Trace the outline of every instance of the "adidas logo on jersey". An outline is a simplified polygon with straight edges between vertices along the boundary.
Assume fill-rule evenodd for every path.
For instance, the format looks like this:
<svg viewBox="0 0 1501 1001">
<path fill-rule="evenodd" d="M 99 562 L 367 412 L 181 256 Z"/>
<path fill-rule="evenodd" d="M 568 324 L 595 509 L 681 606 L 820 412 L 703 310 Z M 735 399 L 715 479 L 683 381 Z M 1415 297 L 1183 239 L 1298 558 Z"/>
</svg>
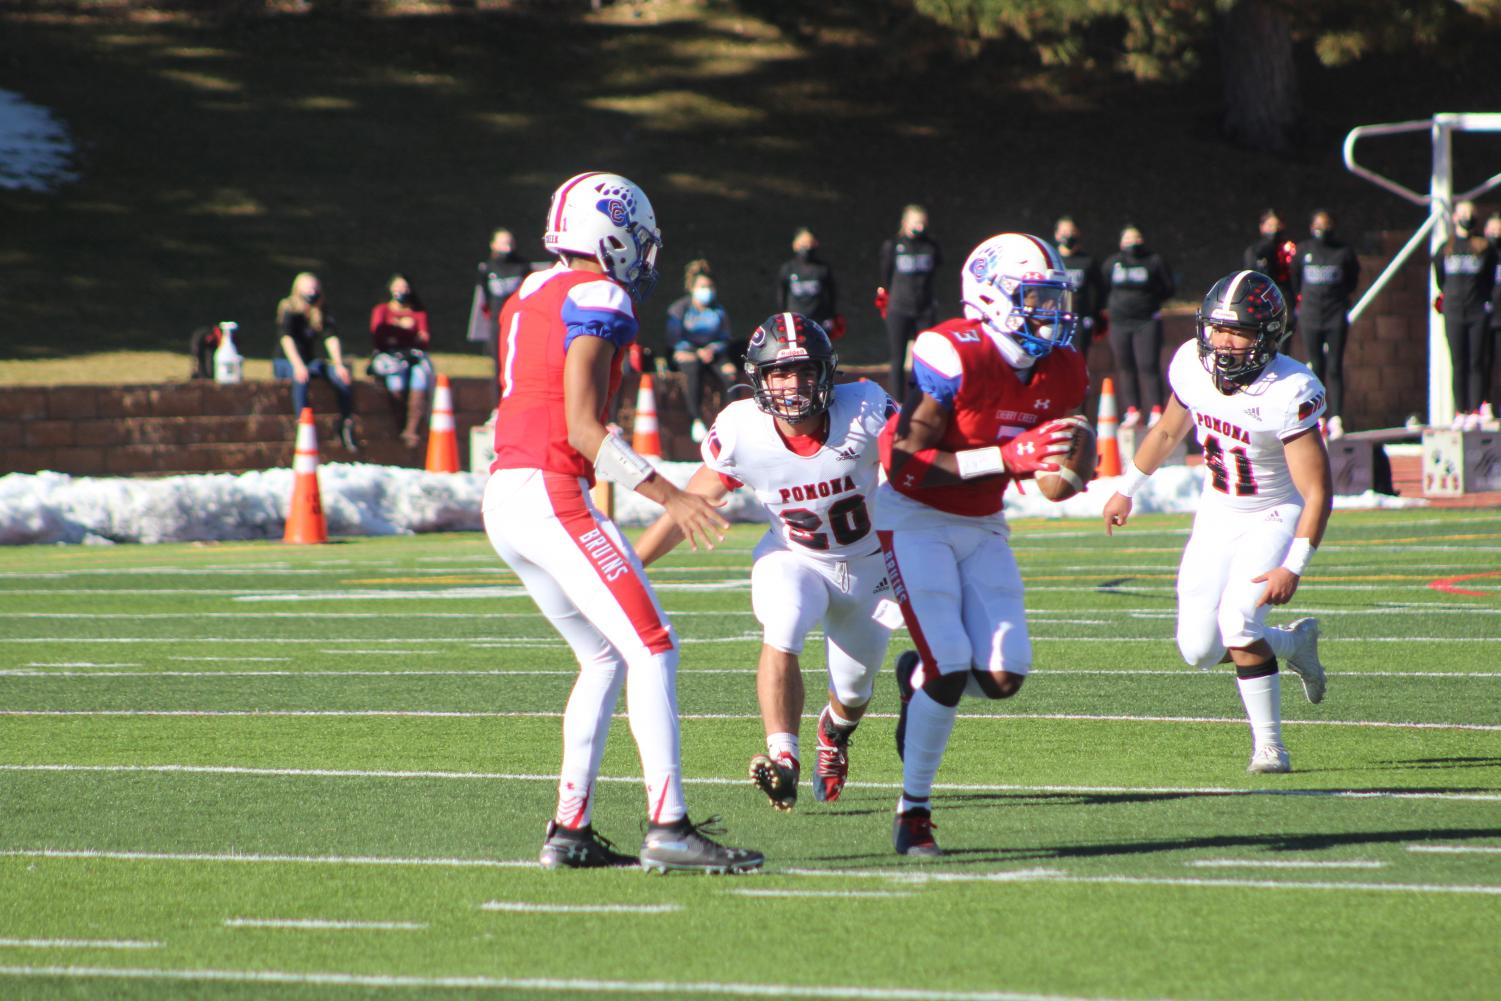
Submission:
<svg viewBox="0 0 1501 1001">
<path fill-rule="evenodd" d="M 859 457 L 859 452 L 856 447 L 852 446 L 839 452 L 837 456 L 837 461 L 858 461 Z"/>
<path fill-rule="evenodd" d="M 1260 414 L 1259 407 L 1252 406 L 1254 407 L 1247 407 L 1244 412 L 1248 417 L 1254 420 L 1260 420 L 1261 415 Z"/>
<path fill-rule="evenodd" d="M 883 578 L 875 587 L 872 592 L 872 595 L 879 595 L 890 592 L 891 588 L 888 578 Z"/>
</svg>

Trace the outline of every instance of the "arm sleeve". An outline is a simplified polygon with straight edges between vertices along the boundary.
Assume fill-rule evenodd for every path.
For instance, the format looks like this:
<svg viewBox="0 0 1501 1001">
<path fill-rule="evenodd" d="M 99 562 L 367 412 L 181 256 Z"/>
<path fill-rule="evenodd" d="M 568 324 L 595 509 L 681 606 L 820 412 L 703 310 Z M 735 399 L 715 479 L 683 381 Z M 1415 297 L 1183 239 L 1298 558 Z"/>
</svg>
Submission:
<svg viewBox="0 0 1501 1001">
<path fill-rule="evenodd" d="M 561 311 L 561 318 L 567 330 L 564 343 L 565 350 L 577 336 L 602 337 L 618 347 L 624 347 L 634 340 L 639 328 L 630 299 L 623 288 L 611 281 L 587 281 L 570 289 L 564 299 Z"/>
</svg>

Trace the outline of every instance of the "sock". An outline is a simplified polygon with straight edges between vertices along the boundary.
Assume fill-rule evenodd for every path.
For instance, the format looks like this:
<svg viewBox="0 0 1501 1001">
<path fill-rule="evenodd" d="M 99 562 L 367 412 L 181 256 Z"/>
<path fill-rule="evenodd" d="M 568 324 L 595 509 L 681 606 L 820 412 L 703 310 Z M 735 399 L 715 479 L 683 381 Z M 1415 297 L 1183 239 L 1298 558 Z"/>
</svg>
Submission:
<svg viewBox="0 0 1501 1001">
<path fill-rule="evenodd" d="M 766 742 L 768 753 L 773 759 L 777 759 L 784 755 L 788 755 L 796 762 L 800 762 L 799 743 L 799 738 L 797 734 L 786 732 L 768 734 Z"/>
<path fill-rule="evenodd" d="M 957 715 L 957 707 L 945 706 L 933 700 L 924 690 L 916 691 L 908 707 L 903 766 L 903 797 L 921 801 L 929 797 L 933 781 L 945 750 Z"/>
<path fill-rule="evenodd" d="M 904 794 L 899 799 L 897 810 L 900 813 L 905 813 L 915 809 L 930 810 L 930 800 L 927 798 L 916 799 L 910 798 Z"/>
<path fill-rule="evenodd" d="M 1270 627 L 1264 631 L 1263 638 L 1271 648 L 1274 657 L 1285 658 L 1295 650 L 1297 645 L 1296 640 L 1291 630 L 1286 627 Z"/>
<path fill-rule="evenodd" d="M 595 662 L 582 665 L 565 709 L 563 724 L 563 756 L 555 820 L 562 828 L 579 829 L 591 823 L 593 781 L 598 773 L 614 708 L 617 703 L 623 676 L 618 664 L 610 662 Z"/>
<path fill-rule="evenodd" d="M 1262 664 L 1247 668 L 1237 667 L 1237 686 L 1250 723 L 1253 739 L 1253 747 L 1258 749 L 1269 744 L 1281 744 L 1280 723 L 1280 676 L 1277 672 L 1277 664 L 1275 658 Z M 1244 676 L 1254 671 L 1253 677 Z"/>
<path fill-rule="evenodd" d="M 837 714 L 831 706 L 826 706 L 823 712 L 825 723 L 825 730 L 830 736 L 845 737 L 854 732 L 858 724 L 859 720 L 851 721 L 846 719 Z"/>
<path fill-rule="evenodd" d="M 628 719 L 641 761 L 648 799 L 648 817 L 651 823 L 659 825 L 669 824 L 686 816 L 686 805 L 682 786 L 679 729 L 675 691 L 675 678 L 679 651 L 674 648 L 629 662 L 626 678 Z"/>
</svg>

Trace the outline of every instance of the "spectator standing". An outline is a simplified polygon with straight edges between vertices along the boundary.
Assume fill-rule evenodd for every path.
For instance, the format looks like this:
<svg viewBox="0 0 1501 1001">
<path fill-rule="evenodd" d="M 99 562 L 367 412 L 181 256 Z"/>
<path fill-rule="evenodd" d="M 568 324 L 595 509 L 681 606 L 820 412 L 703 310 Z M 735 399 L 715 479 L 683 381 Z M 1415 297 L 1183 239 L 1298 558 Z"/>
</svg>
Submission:
<svg viewBox="0 0 1501 1001">
<path fill-rule="evenodd" d="M 1497 266 L 1496 250 L 1475 227 L 1473 202 L 1461 202 L 1455 207 L 1448 240 L 1432 264 L 1440 293 L 1434 307 L 1442 312 L 1450 357 L 1452 386 L 1455 410 L 1454 428 L 1479 431 L 1482 421 L 1480 408 L 1489 390 L 1489 378 L 1492 361 L 1491 312 Z"/>
<path fill-rule="evenodd" d="M 533 264 L 516 250 L 515 236 L 508 228 L 497 228 L 492 234 L 489 259 L 479 263 L 475 299 L 477 310 L 472 311 L 469 340 L 483 343 L 494 364 L 496 377 L 493 383 L 494 401 L 498 406 L 500 362 L 496 349 L 498 340 L 497 323 L 504 303 L 533 269 Z"/>
<path fill-rule="evenodd" d="M 414 449 L 420 442 L 419 428 L 433 379 L 432 366 L 427 354 L 430 341 L 428 315 L 416 290 L 404 274 L 396 273 L 388 281 L 388 300 L 374 307 L 369 321 L 373 350 L 368 372 L 384 385 L 402 443 Z"/>
<path fill-rule="evenodd" d="M 1104 304 L 1104 281 L 1099 263 L 1092 255 L 1082 248 L 1079 228 L 1071 217 L 1062 216 L 1055 225 L 1055 242 L 1060 255 L 1074 285 L 1074 309 L 1079 321 L 1074 347 L 1087 357 L 1089 347 L 1093 339 L 1101 333 L 1100 312 Z"/>
<path fill-rule="evenodd" d="M 735 383 L 737 375 L 731 355 L 731 328 L 729 314 L 717 300 L 717 291 L 709 261 L 699 258 L 689 263 L 685 270 L 685 295 L 672 303 L 667 309 L 666 332 L 674 367 L 686 376 L 685 401 L 691 420 L 691 438 L 696 443 L 702 442 L 708 432 L 702 413 L 705 375 L 719 381 L 723 392 Z"/>
<path fill-rule="evenodd" d="M 1259 238 L 1244 250 L 1242 265 L 1245 269 L 1256 271 L 1271 277 L 1287 303 L 1294 302 L 1291 271 L 1297 248 L 1285 231 L 1281 217 L 1274 209 L 1268 209 L 1259 217 Z"/>
<path fill-rule="evenodd" d="M 905 394 L 907 348 L 915 334 L 934 322 L 933 276 L 943 261 L 939 244 L 928 234 L 928 214 L 921 205 L 911 204 L 904 208 L 898 235 L 883 242 L 880 251 L 880 279 L 875 298 L 876 306 L 883 318 L 888 335 L 890 363 L 890 389 L 892 397 L 900 400 Z"/>
<path fill-rule="evenodd" d="M 1354 250 L 1336 237 L 1333 216 L 1327 210 L 1317 210 L 1310 219 L 1310 238 L 1298 244 L 1291 272 L 1293 289 L 1297 305 L 1296 328 L 1301 334 L 1311 369 L 1328 392 L 1327 433 L 1332 439 L 1342 436 L 1343 359 L 1349 326 L 1350 298 L 1358 283 L 1360 266 Z"/>
<path fill-rule="evenodd" d="M 1125 408 L 1120 427 L 1134 427 L 1141 423 L 1143 412 L 1149 413 L 1148 427 L 1160 417 L 1163 398 L 1163 384 L 1160 362 L 1162 342 L 1161 307 L 1175 293 L 1175 283 L 1171 272 L 1161 256 L 1147 248 L 1140 228 L 1130 224 L 1121 231 L 1118 253 L 1111 255 L 1104 264 L 1110 343 L 1114 357 L 1118 389 Z"/>
<path fill-rule="evenodd" d="M 298 414 L 308 405 L 310 381 L 314 376 L 326 379 L 335 391 L 340 413 L 339 440 L 349 452 L 358 452 L 354 429 L 350 370 L 345 363 L 334 319 L 324 303 L 321 281 L 313 272 L 301 272 L 294 278 L 289 294 L 278 303 L 276 314 L 281 356 L 273 359 L 274 377 L 291 379 L 293 413 Z M 319 357 L 320 344 L 327 357 Z"/>
<path fill-rule="evenodd" d="M 1482 419 L 1486 430 L 1498 430 L 1498 424 L 1494 405 L 1497 401 L 1494 379 L 1496 352 L 1501 349 L 1501 213 L 1493 213 L 1486 221 L 1484 234 L 1497 256 L 1497 265 L 1493 273 L 1493 288 L 1489 320 L 1490 347 L 1489 360 L 1482 384 L 1484 399 L 1481 405 Z"/>
<path fill-rule="evenodd" d="M 779 274 L 776 300 L 778 311 L 798 313 L 818 322 L 836 341 L 842 330 L 842 323 L 836 322 L 836 286 L 832 267 L 818 255 L 818 241 L 812 230 L 804 227 L 797 230 L 792 241 L 793 257 L 782 266 Z"/>
</svg>

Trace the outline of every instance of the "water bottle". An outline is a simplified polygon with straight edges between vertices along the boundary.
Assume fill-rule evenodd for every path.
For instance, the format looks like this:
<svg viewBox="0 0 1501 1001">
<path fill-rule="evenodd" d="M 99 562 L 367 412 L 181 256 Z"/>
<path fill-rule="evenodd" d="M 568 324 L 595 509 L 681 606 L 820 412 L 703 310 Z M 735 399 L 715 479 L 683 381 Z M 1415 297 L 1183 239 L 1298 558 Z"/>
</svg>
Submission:
<svg viewBox="0 0 1501 1001">
<path fill-rule="evenodd" d="M 220 340 L 214 354 L 214 364 L 215 382 L 219 384 L 237 384 L 243 381 L 243 359 L 234 342 L 234 337 L 238 327 L 238 323 L 226 321 L 218 324 L 220 335 Z"/>
</svg>

